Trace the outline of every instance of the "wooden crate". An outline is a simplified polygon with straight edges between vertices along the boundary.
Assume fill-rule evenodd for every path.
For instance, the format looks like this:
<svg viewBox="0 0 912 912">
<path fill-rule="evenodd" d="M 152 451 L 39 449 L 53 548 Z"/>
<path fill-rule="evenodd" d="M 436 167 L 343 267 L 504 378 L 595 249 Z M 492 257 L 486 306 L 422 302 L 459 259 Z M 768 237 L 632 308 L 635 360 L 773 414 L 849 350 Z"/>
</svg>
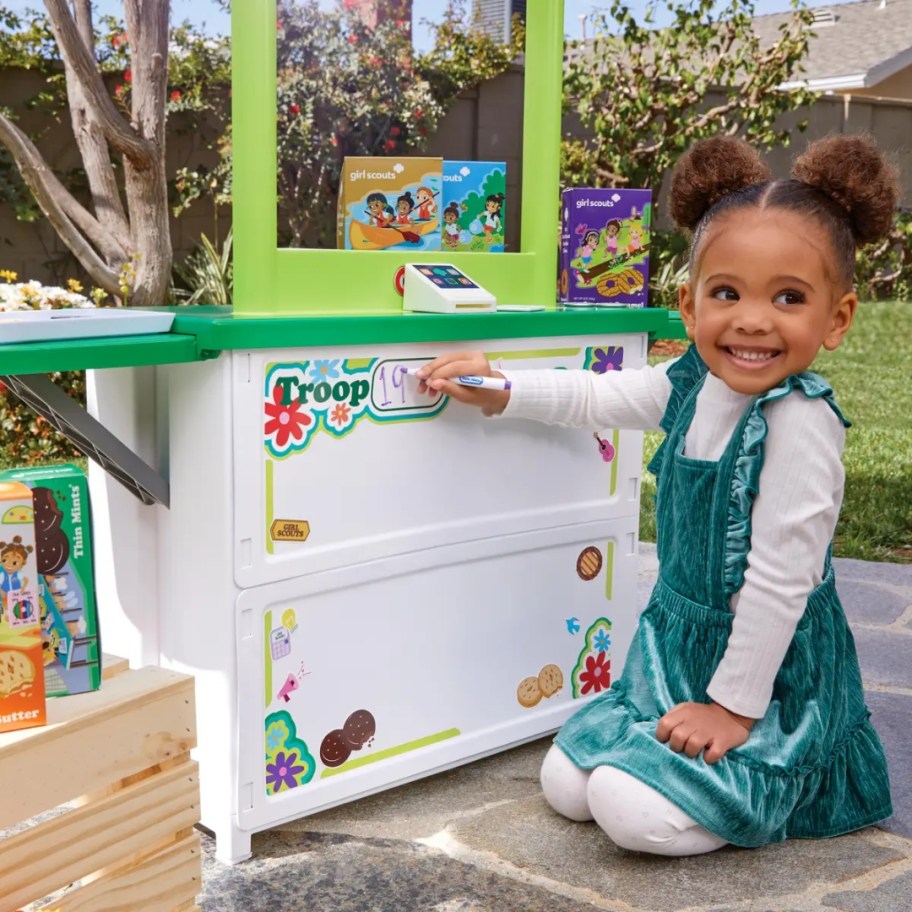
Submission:
<svg viewBox="0 0 912 912">
<path fill-rule="evenodd" d="M 14 912 L 24 907 L 57 912 L 198 912 L 195 900 L 201 888 L 199 833 L 193 828 L 199 819 L 199 787 L 197 765 L 188 754 L 196 742 L 193 678 L 157 667 L 129 670 L 125 661 L 106 656 L 103 685 L 97 692 L 48 700 L 48 726 L 0 735 L 0 912 Z"/>
</svg>

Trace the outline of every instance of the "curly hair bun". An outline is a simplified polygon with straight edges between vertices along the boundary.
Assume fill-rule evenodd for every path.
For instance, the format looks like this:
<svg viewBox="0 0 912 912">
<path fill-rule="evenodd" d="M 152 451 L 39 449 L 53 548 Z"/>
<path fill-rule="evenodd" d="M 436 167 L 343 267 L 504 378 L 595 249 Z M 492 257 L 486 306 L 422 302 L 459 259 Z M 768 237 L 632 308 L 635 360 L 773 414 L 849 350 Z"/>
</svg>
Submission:
<svg viewBox="0 0 912 912">
<path fill-rule="evenodd" d="M 670 196 L 670 213 L 677 227 L 692 231 L 710 208 L 724 196 L 752 185 L 771 180 L 771 173 L 754 149 L 742 140 L 725 136 L 700 140 L 680 158 L 673 171 Z"/>
<path fill-rule="evenodd" d="M 811 143 L 805 153 L 798 157 L 793 165 L 792 174 L 794 178 L 819 190 L 848 212 L 856 244 L 860 246 L 880 239 L 888 233 L 892 224 L 893 215 L 901 195 L 898 169 L 888 162 L 872 138 L 858 135 L 835 135 Z"/>
</svg>

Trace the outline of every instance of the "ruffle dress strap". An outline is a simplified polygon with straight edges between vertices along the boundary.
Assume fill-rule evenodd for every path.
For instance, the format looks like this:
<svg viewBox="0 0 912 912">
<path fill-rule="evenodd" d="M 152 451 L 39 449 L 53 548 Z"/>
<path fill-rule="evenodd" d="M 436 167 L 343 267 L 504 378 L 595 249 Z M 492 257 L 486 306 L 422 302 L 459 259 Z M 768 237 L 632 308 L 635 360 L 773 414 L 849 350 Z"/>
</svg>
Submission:
<svg viewBox="0 0 912 912">
<path fill-rule="evenodd" d="M 764 443 L 768 433 L 768 424 L 762 407 L 797 390 L 810 399 L 822 398 L 847 428 L 851 425 L 835 401 L 832 388 L 822 377 L 809 371 L 786 378 L 777 386 L 758 397 L 750 407 L 744 421 L 739 448 L 734 462 L 725 541 L 724 578 L 725 593 L 729 597 L 743 586 L 751 540 L 751 508 L 759 489 L 759 479 L 764 460 Z M 828 550 L 824 574 L 828 571 L 830 559 Z"/>
<path fill-rule="evenodd" d="M 661 429 L 665 431 L 666 435 L 646 469 L 657 476 L 660 472 L 670 434 L 686 400 L 700 383 L 708 372 L 707 366 L 699 354 L 695 345 L 690 345 L 688 349 L 668 370 L 666 375 L 671 383 L 672 391 L 660 424 Z"/>
</svg>

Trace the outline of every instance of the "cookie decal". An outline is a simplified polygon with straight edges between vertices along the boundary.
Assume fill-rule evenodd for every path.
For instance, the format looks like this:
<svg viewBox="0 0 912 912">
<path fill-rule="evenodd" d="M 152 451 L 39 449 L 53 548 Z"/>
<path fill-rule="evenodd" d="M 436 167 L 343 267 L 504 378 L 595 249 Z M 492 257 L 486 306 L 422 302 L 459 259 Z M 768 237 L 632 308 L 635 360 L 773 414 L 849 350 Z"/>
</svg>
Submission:
<svg viewBox="0 0 912 912">
<path fill-rule="evenodd" d="M 376 722 L 372 714 L 368 710 L 361 709 L 352 713 L 345 722 L 342 731 L 346 744 L 352 751 L 359 750 L 373 737 L 376 731 Z"/>
<path fill-rule="evenodd" d="M 543 695 L 539 685 L 537 676 L 530 676 L 523 679 L 517 687 L 517 699 L 521 706 L 525 708 L 531 708 L 538 704 L 541 700 Z"/>
<path fill-rule="evenodd" d="M 533 708 L 544 698 L 550 698 L 556 694 L 562 689 L 564 681 L 562 670 L 556 664 L 550 663 L 542 667 L 538 675 L 524 678 L 517 687 L 517 701 L 525 708 Z"/>
<path fill-rule="evenodd" d="M 344 763 L 350 755 L 351 750 L 348 746 L 342 729 L 335 729 L 327 734 L 323 739 L 320 749 L 320 759 L 327 767 L 337 767 Z"/>
<path fill-rule="evenodd" d="M 576 570 L 579 577 L 585 581 L 590 581 L 597 577 L 601 569 L 603 561 L 602 555 L 598 548 L 594 546 L 588 546 L 579 554 L 576 566 Z"/>
<path fill-rule="evenodd" d="M 342 728 L 331 731 L 323 739 L 320 749 L 320 759 L 328 767 L 332 768 L 340 766 L 348 760 L 352 752 L 358 751 L 371 744 L 376 732 L 376 721 L 372 713 L 365 709 L 358 709 L 349 715 Z"/>
<path fill-rule="evenodd" d="M 563 686 L 563 674 L 558 665 L 552 663 L 544 666 L 539 673 L 537 680 L 538 685 L 544 697 L 549 698 L 558 692 Z"/>
</svg>

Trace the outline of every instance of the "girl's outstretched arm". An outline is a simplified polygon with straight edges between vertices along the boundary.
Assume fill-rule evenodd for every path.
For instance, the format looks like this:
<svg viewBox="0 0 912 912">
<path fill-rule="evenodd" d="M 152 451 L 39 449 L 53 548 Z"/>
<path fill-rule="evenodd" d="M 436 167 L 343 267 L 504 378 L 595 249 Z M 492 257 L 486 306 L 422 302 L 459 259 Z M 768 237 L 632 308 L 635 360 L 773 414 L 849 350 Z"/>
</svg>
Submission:
<svg viewBox="0 0 912 912">
<path fill-rule="evenodd" d="M 658 429 L 672 389 L 666 373 L 671 361 L 654 367 L 608 370 L 602 374 L 580 369 L 557 370 L 548 369 L 493 370 L 482 352 L 458 352 L 440 356 L 418 370 L 419 392 L 442 392 L 459 401 L 481 407 L 485 414 L 533 419 L 545 423 L 592 430 L 610 427 L 646 430 Z M 509 392 L 467 388 L 452 382 L 452 378 L 467 374 L 501 377 L 511 381 Z"/>
</svg>

